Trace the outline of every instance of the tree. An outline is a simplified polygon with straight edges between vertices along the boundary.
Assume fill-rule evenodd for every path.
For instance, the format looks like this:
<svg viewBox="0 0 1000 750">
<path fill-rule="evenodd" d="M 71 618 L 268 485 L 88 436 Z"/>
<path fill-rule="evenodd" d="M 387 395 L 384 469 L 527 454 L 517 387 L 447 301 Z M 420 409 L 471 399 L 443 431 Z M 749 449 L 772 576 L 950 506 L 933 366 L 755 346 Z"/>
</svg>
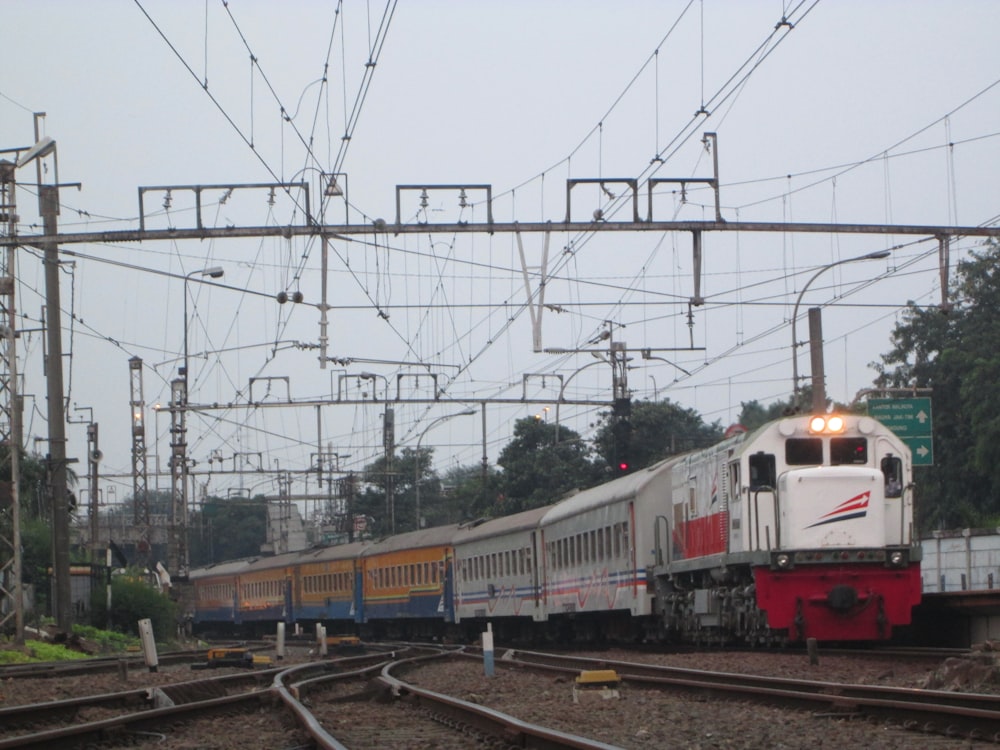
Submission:
<svg viewBox="0 0 1000 750">
<path fill-rule="evenodd" d="M 875 365 L 879 373 L 875 385 L 885 388 L 932 388 L 934 419 L 934 465 L 916 469 L 918 521 L 922 530 L 952 527 L 994 525 L 1000 510 L 1000 318 L 995 314 L 1000 305 L 1000 243 L 990 241 L 957 266 L 951 297 L 957 302 L 949 312 L 910 306 L 892 333 L 893 349 Z"/>
<path fill-rule="evenodd" d="M 189 555 L 192 566 L 197 566 L 258 555 L 267 537 L 267 502 L 263 497 L 249 498 L 244 497 L 228 498 L 208 497 L 199 512 L 193 513 L 189 525 Z"/>
<path fill-rule="evenodd" d="M 503 513 L 502 503 L 503 495 L 502 488 L 503 474 L 494 467 L 488 467 L 485 482 L 483 478 L 483 468 L 481 464 L 469 464 L 455 467 L 446 471 L 442 479 L 442 502 L 449 511 L 452 522 L 484 517 L 494 517 Z"/>
<path fill-rule="evenodd" d="M 440 500 L 441 492 L 440 479 L 432 467 L 433 448 L 403 448 L 401 452 L 392 456 L 391 468 L 386 456 L 381 456 L 365 468 L 365 487 L 358 499 L 358 506 L 355 512 L 376 519 L 374 532 L 376 536 L 415 530 L 417 526 L 416 515 L 416 481 L 420 483 L 421 515 L 424 519 L 424 526 L 436 525 L 441 516 L 434 511 Z M 392 503 L 385 502 L 391 487 Z"/>
<path fill-rule="evenodd" d="M 600 477 L 600 470 L 590 459 L 589 447 L 576 432 L 563 426 L 547 423 L 532 417 L 519 419 L 514 425 L 514 438 L 501 451 L 498 462 L 502 469 L 502 495 L 497 504 L 498 515 L 505 515 L 554 503 L 571 490 L 592 486 Z"/>
<path fill-rule="evenodd" d="M 737 421 L 749 431 L 752 432 L 767 423 L 791 413 L 793 397 L 785 401 L 776 401 L 766 407 L 762 405 L 755 399 L 748 402 L 741 402 L 741 411 Z"/>
<path fill-rule="evenodd" d="M 696 411 L 679 406 L 668 399 L 657 401 L 640 401 L 633 403 L 629 420 L 631 426 L 630 447 L 628 459 L 631 470 L 647 467 L 669 456 L 707 446 L 719 440 L 722 435 L 722 429 L 718 422 L 708 425 Z M 616 415 L 612 412 L 604 412 L 594 439 L 594 449 L 600 457 L 601 466 L 607 473 L 620 457 L 616 455 Z"/>
</svg>

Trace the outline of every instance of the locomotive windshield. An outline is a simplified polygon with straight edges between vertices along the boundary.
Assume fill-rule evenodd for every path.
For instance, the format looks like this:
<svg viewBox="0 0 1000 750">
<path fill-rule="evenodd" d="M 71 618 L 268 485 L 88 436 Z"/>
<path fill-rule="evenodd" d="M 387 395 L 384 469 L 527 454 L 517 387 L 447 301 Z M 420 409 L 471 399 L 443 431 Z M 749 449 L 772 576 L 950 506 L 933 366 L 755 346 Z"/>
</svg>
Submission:
<svg viewBox="0 0 1000 750">
<path fill-rule="evenodd" d="M 790 465 L 823 465 L 823 446 L 821 438 L 789 438 L 785 444 L 785 464 Z"/>
<path fill-rule="evenodd" d="M 831 450 L 831 465 L 854 464 L 868 464 L 867 439 L 862 437 L 832 438 L 830 446 Z"/>
</svg>

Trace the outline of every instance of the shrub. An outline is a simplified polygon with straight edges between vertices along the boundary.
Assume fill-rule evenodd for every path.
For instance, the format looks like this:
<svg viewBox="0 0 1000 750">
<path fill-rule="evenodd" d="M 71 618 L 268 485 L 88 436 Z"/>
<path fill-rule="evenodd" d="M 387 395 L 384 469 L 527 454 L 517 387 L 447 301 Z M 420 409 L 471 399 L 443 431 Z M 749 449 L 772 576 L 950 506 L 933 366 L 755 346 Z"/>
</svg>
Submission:
<svg viewBox="0 0 1000 750">
<path fill-rule="evenodd" d="M 165 641 L 173 639 L 176 635 L 177 619 L 177 605 L 167 596 L 141 578 L 126 575 L 113 577 L 111 587 L 111 597 L 112 601 L 110 617 L 102 593 L 92 599 L 92 614 L 94 622 L 107 622 L 113 630 L 138 636 L 138 620 L 150 618 L 156 641 Z"/>
<path fill-rule="evenodd" d="M 74 624 L 72 629 L 74 634 L 93 642 L 99 645 L 102 652 L 114 653 L 124 651 L 130 646 L 137 645 L 137 639 L 133 636 L 119 632 L 104 630 L 91 626 Z"/>
</svg>

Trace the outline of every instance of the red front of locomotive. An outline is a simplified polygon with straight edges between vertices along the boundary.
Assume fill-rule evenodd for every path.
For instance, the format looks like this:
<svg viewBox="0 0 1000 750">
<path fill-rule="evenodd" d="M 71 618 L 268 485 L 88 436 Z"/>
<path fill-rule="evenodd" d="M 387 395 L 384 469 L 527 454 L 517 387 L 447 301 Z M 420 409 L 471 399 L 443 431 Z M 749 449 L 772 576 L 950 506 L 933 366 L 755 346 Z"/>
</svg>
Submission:
<svg viewBox="0 0 1000 750">
<path fill-rule="evenodd" d="M 814 638 L 820 641 L 885 640 L 891 636 L 893 627 L 911 623 L 911 609 L 920 602 L 921 584 L 918 563 L 908 562 L 895 566 L 882 561 L 847 561 L 861 553 L 844 550 L 830 553 L 840 560 L 816 560 L 791 569 L 772 567 L 757 567 L 754 572 L 758 606 L 767 613 L 767 623 L 773 629 L 787 631 L 790 640 L 797 641 Z"/>
</svg>

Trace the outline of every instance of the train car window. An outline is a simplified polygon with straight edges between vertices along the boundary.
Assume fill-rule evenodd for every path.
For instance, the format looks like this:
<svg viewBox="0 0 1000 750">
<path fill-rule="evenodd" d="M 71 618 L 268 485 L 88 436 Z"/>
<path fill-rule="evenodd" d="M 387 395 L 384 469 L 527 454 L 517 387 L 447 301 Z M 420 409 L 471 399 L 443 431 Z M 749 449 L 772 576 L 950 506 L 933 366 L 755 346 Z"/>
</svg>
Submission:
<svg viewBox="0 0 1000 750">
<path fill-rule="evenodd" d="M 776 467 L 776 460 L 774 455 L 761 452 L 749 456 L 749 487 L 751 491 L 757 491 L 765 487 L 772 488 L 776 487 L 777 482 Z"/>
<path fill-rule="evenodd" d="M 830 459 L 831 465 L 857 464 L 864 465 L 868 463 L 868 440 L 863 437 L 832 437 L 830 443 Z"/>
<path fill-rule="evenodd" d="M 785 443 L 785 462 L 789 465 L 823 465 L 823 444 L 821 438 L 788 438 Z"/>
<path fill-rule="evenodd" d="M 902 496 L 903 486 L 902 478 L 903 476 L 902 461 L 899 457 L 888 455 L 881 460 L 880 467 L 885 479 L 885 498 L 898 498 Z"/>
<path fill-rule="evenodd" d="M 729 488 L 735 488 L 734 492 L 730 492 L 730 497 L 736 501 L 740 500 L 741 494 L 739 490 L 740 484 L 740 464 L 735 462 L 730 464 L 729 469 Z"/>
</svg>

